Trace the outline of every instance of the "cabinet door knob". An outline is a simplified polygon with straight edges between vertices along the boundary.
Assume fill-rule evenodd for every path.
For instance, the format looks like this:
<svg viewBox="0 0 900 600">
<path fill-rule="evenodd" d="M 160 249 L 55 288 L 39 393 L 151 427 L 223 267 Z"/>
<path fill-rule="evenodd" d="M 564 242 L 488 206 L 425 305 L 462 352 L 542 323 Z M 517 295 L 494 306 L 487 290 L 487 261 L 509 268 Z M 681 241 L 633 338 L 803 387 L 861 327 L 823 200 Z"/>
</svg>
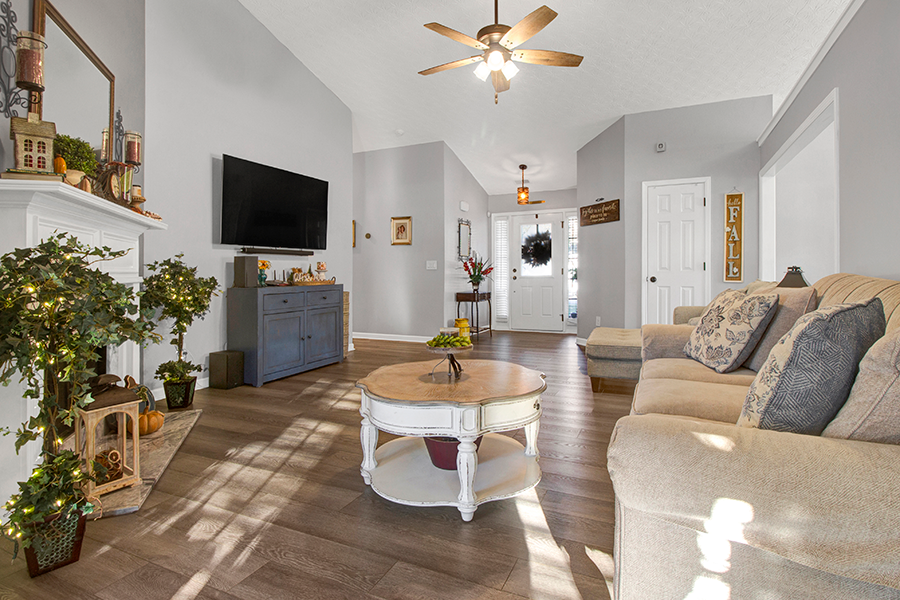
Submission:
<svg viewBox="0 0 900 600">
<path fill-rule="evenodd" d="M 322 298 L 323 300 L 327 300 L 327 296 L 323 296 Z"/>
<path fill-rule="evenodd" d="M 283 303 L 288 303 L 289 301 L 287 299 L 283 299 Z"/>
<path fill-rule="evenodd" d="M 307 339 L 311 339 L 312 336 L 311 335 L 307 335 Z"/>
</svg>

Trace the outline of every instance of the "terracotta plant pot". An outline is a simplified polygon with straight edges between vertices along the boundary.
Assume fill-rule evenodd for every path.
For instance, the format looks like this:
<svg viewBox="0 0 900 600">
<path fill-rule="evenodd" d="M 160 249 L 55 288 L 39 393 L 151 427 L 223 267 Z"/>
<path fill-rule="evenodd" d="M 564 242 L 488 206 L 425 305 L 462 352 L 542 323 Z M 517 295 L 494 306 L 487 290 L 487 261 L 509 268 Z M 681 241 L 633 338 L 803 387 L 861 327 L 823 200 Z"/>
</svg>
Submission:
<svg viewBox="0 0 900 600">
<path fill-rule="evenodd" d="M 29 574 L 32 578 L 79 560 L 84 534 L 86 518 L 84 514 L 77 512 L 72 512 L 65 519 L 60 518 L 62 513 L 51 515 L 41 522 L 33 525 L 36 530 L 36 538 L 32 538 L 32 546 L 24 548 Z"/>
<path fill-rule="evenodd" d="M 424 441 L 433 465 L 438 468 L 446 470 L 457 470 L 457 459 L 459 440 L 449 437 L 425 437 Z M 483 436 L 479 436 L 475 441 L 476 449 L 476 453 L 480 446 Z"/>
<path fill-rule="evenodd" d="M 166 398 L 167 406 L 169 410 L 173 410 L 189 408 L 192 404 L 197 377 L 192 377 L 182 381 L 164 381 L 164 387 Z"/>
</svg>

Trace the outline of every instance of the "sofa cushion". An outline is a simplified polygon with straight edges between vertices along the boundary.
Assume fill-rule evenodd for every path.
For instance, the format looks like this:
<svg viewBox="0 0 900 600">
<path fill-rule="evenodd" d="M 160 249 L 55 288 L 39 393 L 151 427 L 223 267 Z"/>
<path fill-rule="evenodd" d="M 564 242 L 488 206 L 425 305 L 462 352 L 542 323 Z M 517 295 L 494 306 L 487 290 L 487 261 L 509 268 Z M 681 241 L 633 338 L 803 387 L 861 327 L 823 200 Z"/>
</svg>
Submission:
<svg viewBox="0 0 900 600">
<path fill-rule="evenodd" d="M 625 329 L 605 327 L 596 327 L 587 339 L 585 352 L 588 357 L 601 359 L 628 360 L 641 361 L 641 329 Z"/>
<path fill-rule="evenodd" d="M 727 290 L 719 294 L 703 314 L 699 325 L 694 329 L 684 350 L 686 355 L 721 373 L 736 369 L 747 359 L 773 317 L 778 304 L 778 294 L 748 295 L 739 291 Z"/>
<path fill-rule="evenodd" d="M 777 312 L 744 365 L 754 371 L 760 371 L 771 350 L 775 345 L 791 328 L 800 316 L 816 309 L 817 305 L 817 296 L 816 289 L 812 287 L 802 288 L 780 288 L 776 290 L 779 296 Z"/>
<path fill-rule="evenodd" d="M 653 413 L 685 416 L 729 423 L 734 423 L 741 411 L 747 389 L 745 386 L 672 379 L 642 379 L 635 391 L 631 414 L 648 414 Z"/>
<path fill-rule="evenodd" d="M 859 362 L 874 342 L 884 334 L 885 320 L 882 303 L 877 297 L 863 303 L 839 304 L 817 310 L 800 317 L 794 326 L 775 346 L 751 385 L 737 424 L 741 426 L 818 435 L 834 417 L 846 401 L 859 367 Z"/>
<path fill-rule="evenodd" d="M 848 399 L 835 418 L 821 434 L 826 437 L 859 440 L 883 443 L 900 444 L 900 329 L 895 329 L 874 343 L 860 363 L 860 369 L 852 388 Z"/>
<path fill-rule="evenodd" d="M 686 358 L 663 358 L 651 360 L 644 363 L 641 372 L 641 379 L 674 379 L 736 385 L 743 386 L 746 391 L 757 373 L 744 367 L 728 373 L 719 373 L 692 359 Z"/>
</svg>

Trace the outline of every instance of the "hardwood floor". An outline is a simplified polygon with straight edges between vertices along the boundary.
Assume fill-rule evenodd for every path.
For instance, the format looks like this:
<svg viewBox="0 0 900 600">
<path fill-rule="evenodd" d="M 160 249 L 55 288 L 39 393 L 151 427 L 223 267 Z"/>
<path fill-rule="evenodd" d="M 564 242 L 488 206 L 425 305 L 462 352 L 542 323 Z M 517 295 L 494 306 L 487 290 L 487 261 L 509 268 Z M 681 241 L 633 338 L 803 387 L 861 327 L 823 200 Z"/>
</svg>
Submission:
<svg viewBox="0 0 900 600">
<path fill-rule="evenodd" d="M 607 581 L 612 579 L 614 496 L 606 469 L 606 446 L 616 420 L 629 411 L 630 394 L 592 394 L 584 356 L 572 336 L 495 332 L 493 338 L 484 338 L 466 358 L 506 360 L 545 372 L 548 384 L 538 440 L 543 479 L 536 489 L 518 498 L 480 505 L 471 523 L 463 523 L 456 508 L 413 508 L 386 501 L 367 488 L 360 477 L 359 394 L 354 382 L 382 364 L 434 359 L 421 344 L 357 340 L 356 349 L 344 362 L 254 388 L 198 391 L 194 404 L 204 413 L 142 509 L 135 514 L 89 522 L 80 562 L 31 580 L 22 556 L 10 565 L 8 542 L 0 549 L 0 599 L 263 599 L 511 599 L 530 598 L 609 599 Z M 524 443 L 523 431 L 510 434 Z M 380 444 L 392 437 L 381 433 Z"/>
</svg>

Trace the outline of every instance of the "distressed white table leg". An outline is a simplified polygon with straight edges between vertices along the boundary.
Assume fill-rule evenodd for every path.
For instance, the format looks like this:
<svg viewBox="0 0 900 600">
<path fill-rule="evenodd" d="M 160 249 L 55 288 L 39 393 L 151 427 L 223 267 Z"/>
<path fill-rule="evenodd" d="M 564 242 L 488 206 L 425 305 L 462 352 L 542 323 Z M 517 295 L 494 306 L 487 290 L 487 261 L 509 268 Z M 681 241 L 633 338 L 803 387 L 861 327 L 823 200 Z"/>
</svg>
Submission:
<svg viewBox="0 0 900 600">
<path fill-rule="evenodd" d="M 530 456 L 539 457 L 539 452 L 537 446 L 537 438 L 539 430 L 540 419 L 538 419 L 533 422 L 525 426 L 524 428 L 526 440 L 525 455 Z"/>
<path fill-rule="evenodd" d="M 457 467 L 460 484 L 460 492 L 458 498 L 459 504 L 458 508 L 464 521 L 471 521 L 477 507 L 475 503 L 476 499 L 474 488 L 474 480 L 477 469 L 477 459 L 475 437 L 459 437 L 460 443 L 458 447 L 457 462 Z"/>
<path fill-rule="evenodd" d="M 377 465 L 374 455 L 378 439 L 378 428 L 372 424 L 367 415 L 361 411 L 362 419 L 360 436 L 363 454 L 363 460 L 361 464 L 360 471 L 365 483 L 371 486 L 371 478 L 370 471 L 374 469 Z"/>
</svg>

